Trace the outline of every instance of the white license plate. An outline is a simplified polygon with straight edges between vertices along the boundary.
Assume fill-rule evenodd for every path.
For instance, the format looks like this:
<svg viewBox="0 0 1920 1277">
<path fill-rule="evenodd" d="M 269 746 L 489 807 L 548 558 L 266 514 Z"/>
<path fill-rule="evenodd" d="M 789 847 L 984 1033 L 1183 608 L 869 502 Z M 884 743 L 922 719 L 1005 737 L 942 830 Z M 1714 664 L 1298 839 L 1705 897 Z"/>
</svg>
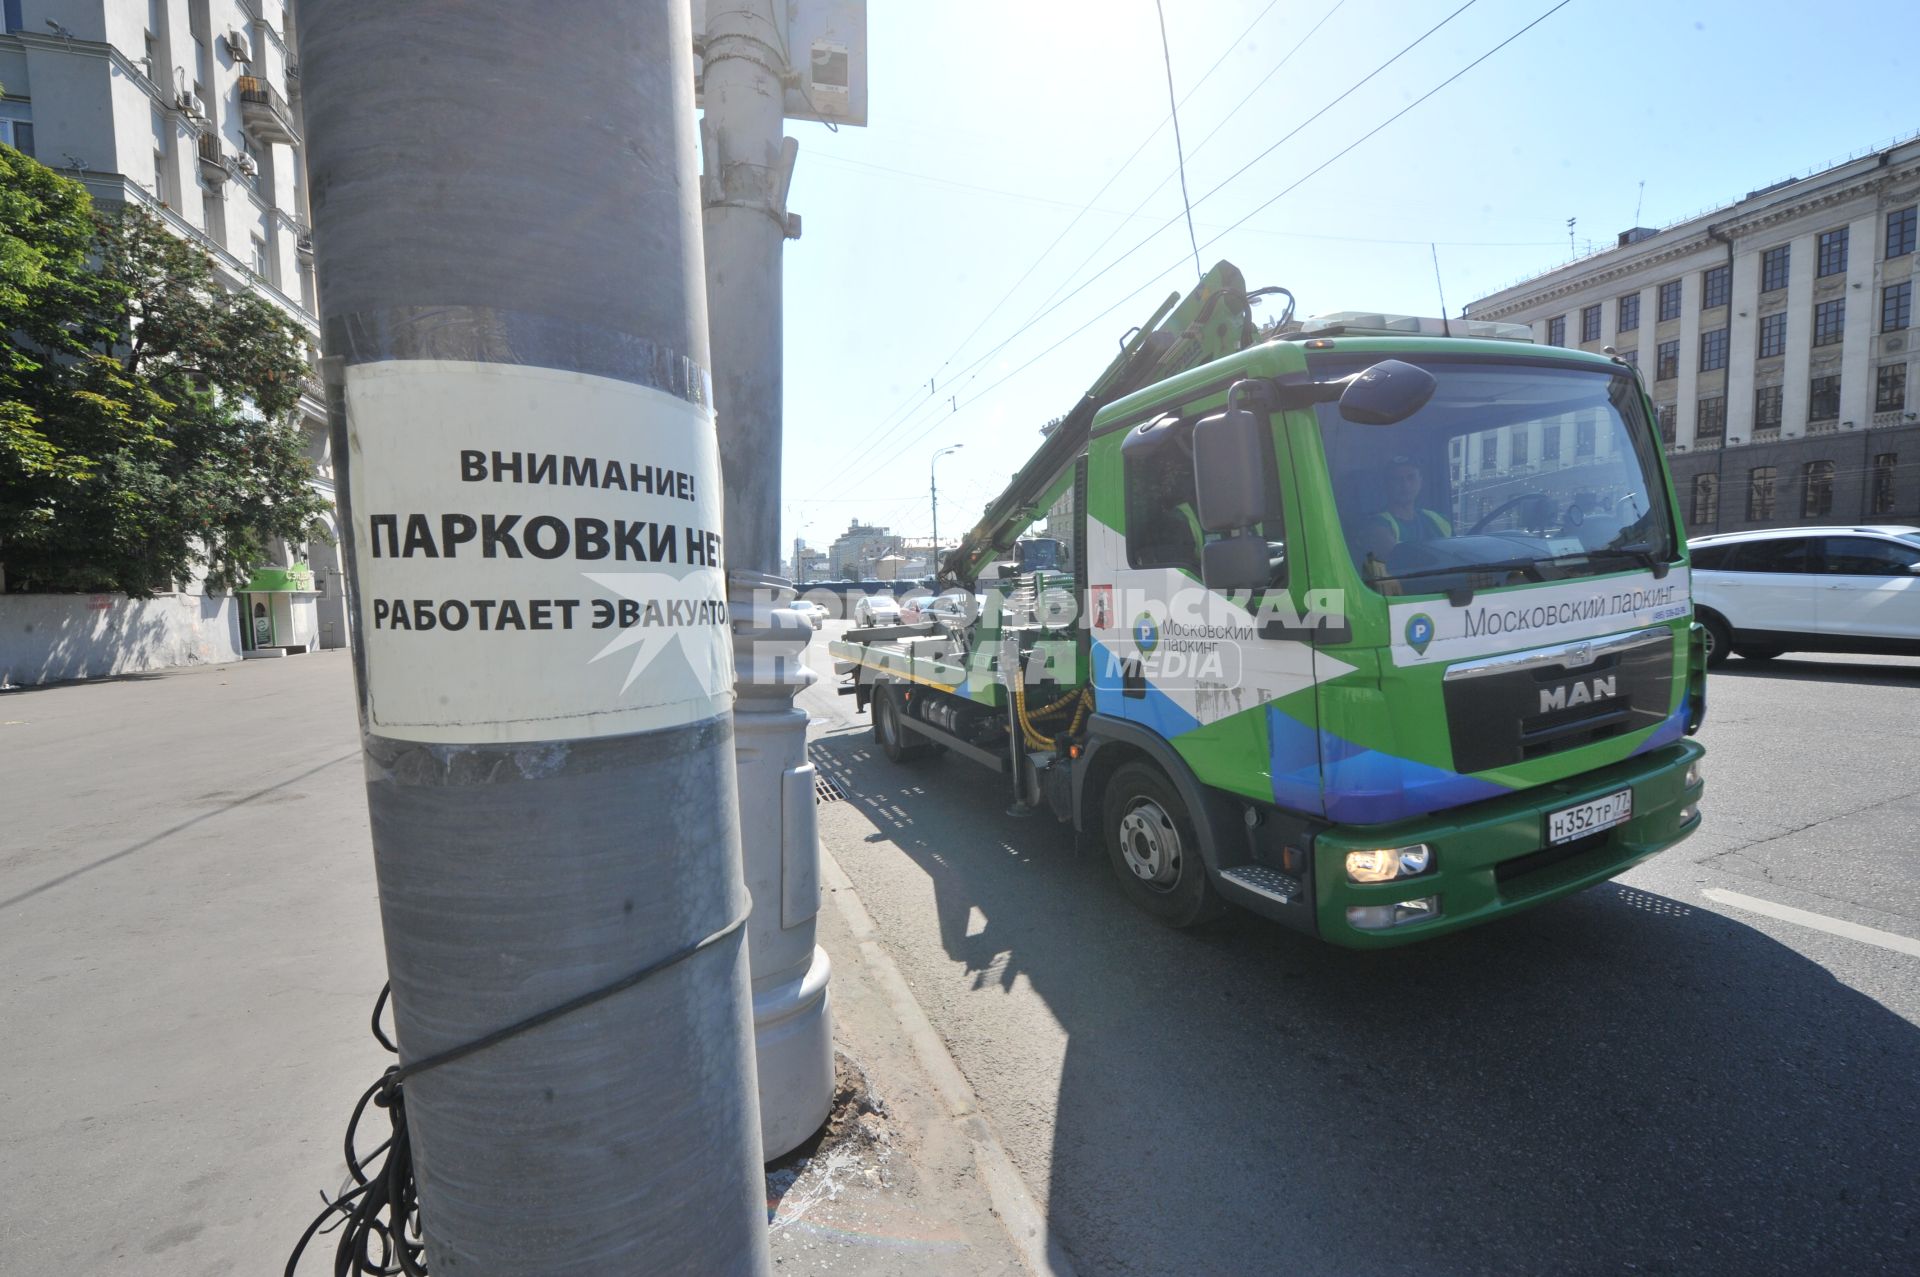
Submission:
<svg viewBox="0 0 1920 1277">
<path fill-rule="evenodd" d="M 1549 817 L 1549 845 L 1573 840 L 1626 822 L 1632 816 L 1632 790 L 1626 789 L 1591 801 L 1551 813 Z"/>
</svg>

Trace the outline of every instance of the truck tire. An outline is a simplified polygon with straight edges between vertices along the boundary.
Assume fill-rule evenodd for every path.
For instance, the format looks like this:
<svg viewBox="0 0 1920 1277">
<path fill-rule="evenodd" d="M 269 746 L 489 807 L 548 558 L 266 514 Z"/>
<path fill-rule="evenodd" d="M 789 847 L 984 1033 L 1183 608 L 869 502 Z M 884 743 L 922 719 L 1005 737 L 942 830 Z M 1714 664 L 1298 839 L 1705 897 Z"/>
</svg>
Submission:
<svg viewBox="0 0 1920 1277">
<path fill-rule="evenodd" d="M 1195 827 L 1175 787 L 1158 768 L 1140 761 L 1123 764 L 1107 780 L 1102 795 L 1102 834 L 1108 858 L 1125 896 L 1144 911 L 1174 928 L 1192 927 L 1220 917 L 1225 906 L 1210 882 Z"/>
<path fill-rule="evenodd" d="M 1720 668 L 1732 653 L 1733 641 L 1729 625 L 1719 614 L 1710 610 L 1703 609 L 1698 612 L 1698 619 L 1706 631 L 1706 662 L 1709 668 Z"/>
<path fill-rule="evenodd" d="M 903 763 L 924 757 L 932 752 L 931 743 L 909 732 L 900 724 L 901 708 L 899 690 L 892 686 L 884 684 L 875 688 L 872 703 L 872 728 L 874 740 L 888 760 L 895 763 Z"/>
</svg>

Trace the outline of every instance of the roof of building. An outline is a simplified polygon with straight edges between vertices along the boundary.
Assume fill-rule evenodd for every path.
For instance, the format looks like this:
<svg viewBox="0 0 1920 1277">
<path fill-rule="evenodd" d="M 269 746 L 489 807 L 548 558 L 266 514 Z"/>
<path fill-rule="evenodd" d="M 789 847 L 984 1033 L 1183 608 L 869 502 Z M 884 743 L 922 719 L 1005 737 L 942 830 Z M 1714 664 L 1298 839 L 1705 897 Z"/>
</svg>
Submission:
<svg viewBox="0 0 1920 1277">
<path fill-rule="evenodd" d="M 1749 235 L 1820 206 L 1855 197 L 1867 186 L 1920 176 L 1920 135 L 1900 140 L 1806 175 L 1759 187 L 1736 202 L 1698 214 L 1657 230 L 1638 226 L 1620 233 L 1614 246 L 1584 256 L 1470 302 L 1463 310 L 1467 317 L 1483 319 L 1516 313 L 1552 299 L 1556 294 L 1577 292 L 1605 279 L 1695 252 L 1727 236 Z"/>
</svg>

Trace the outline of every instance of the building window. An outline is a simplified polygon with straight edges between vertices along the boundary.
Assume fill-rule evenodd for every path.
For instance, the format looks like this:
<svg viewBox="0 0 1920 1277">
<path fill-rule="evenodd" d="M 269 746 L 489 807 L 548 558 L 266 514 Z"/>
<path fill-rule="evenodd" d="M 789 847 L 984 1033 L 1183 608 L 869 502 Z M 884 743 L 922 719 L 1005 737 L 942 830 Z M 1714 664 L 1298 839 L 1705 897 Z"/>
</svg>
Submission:
<svg viewBox="0 0 1920 1277">
<path fill-rule="evenodd" d="M 0 118 L 0 142 L 12 146 L 26 156 L 33 157 L 35 153 L 32 123 L 21 120 Z"/>
<path fill-rule="evenodd" d="M 1596 304 L 1583 308 L 1581 315 L 1581 341 L 1586 342 L 1598 341 L 1601 336 L 1601 306 Z"/>
<path fill-rule="evenodd" d="M 1716 475 L 1702 474 L 1694 477 L 1692 485 L 1692 506 L 1690 523 L 1695 526 L 1709 525 L 1717 522 L 1718 491 Z"/>
<path fill-rule="evenodd" d="M 1790 245 L 1781 245 L 1763 252 L 1761 266 L 1761 292 L 1767 292 L 1787 287 L 1790 261 Z"/>
<path fill-rule="evenodd" d="M 1659 322 L 1679 318 L 1681 311 L 1681 281 L 1676 280 L 1659 285 L 1657 315 Z"/>
<path fill-rule="evenodd" d="M 1703 279 L 1702 310 L 1726 305 L 1730 302 L 1731 284 L 1731 266 L 1722 265 L 1703 272 Z"/>
<path fill-rule="evenodd" d="M 1747 506 L 1747 520 L 1752 521 L 1768 521 L 1774 517 L 1776 478 L 1776 468 L 1771 466 L 1753 467 L 1750 472 Z"/>
<path fill-rule="evenodd" d="M 1637 348 L 1620 352 L 1618 357 L 1627 365 L 1637 367 L 1638 363 L 1638 355 Z"/>
<path fill-rule="evenodd" d="M 1813 345 L 1817 347 L 1840 343 L 1844 340 L 1844 316 L 1845 298 L 1838 298 L 1831 301 L 1815 303 Z"/>
<path fill-rule="evenodd" d="M 1636 330 L 1639 323 L 1639 309 L 1640 299 L 1637 292 L 1619 297 L 1617 305 L 1617 333 Z"/>
<path fill-rule="evenodd" d="M 1561 428 L 1559 424 L 1549 424 L 1543 427 L 1542 438 L 1542 461 L 1556 461 L 1560 458 Z"/>
<path fill-rule="evenodd" d="M 1529 461 L 1530 451 L 1530 435 L 1527 427 L 1521 426 L 1514 429 L 1511 435 L 1509 446 L 1509 464 L 1513 467 L 1524 465 Z"/>
<path fill-rule="evenodd" d="M 1910 280 L 1884 288 L 1881 321 L 1881 331 L 1888 332 L 1904 330 L 1909 327 L 1910 319 L 1912 284 Z"/>
<path fill-rule="evenodd" d="M 1656 380 L 1667 380 L 1677 377 L 1678 369 L 1678 340 L 1659 343 L 1657 347 Z"/>
<path fill-rule="evenodd" d="M 1594 454 L 1595 448 L 1595 428 L 1592 422 L 1583 421 L 1576 423 L 1576 437 L 1575 450 L 1577 456 L 1590 456 Z"/>
<path fill-rule="evenodd" d="M 1825 516 L 1831 513 L 1833 502 L 1833 480 L 1835 463 L 1829 460 L 1807 462 L 1803 468 L 1803 506 L 1802 517 L 1813 518 Z"/>
<path fill-rule="evenodd" d="M 1658 428 L 1663 442 L 1671 447 L 1677 440 L 1677 406 L 1673 404 L 1662 404 L 1657 407 Z"/>
<path fill-rule="evenodd" d="M 22 30 L 24 25 L 21 0 L 4 0 L 4 29 L 8 34 Z"/>
<path fill-rule="evenodd" d="M 1812 378 L 1808 420 L 1813 423 L 1838 419 L 1841 382 L 1841 378 L 1836 375 Z"/>
<path fill-rule="evenodd" d="M 1910 207 L 1887 214 L 1886 243 L 1885 256 L 1889 258 L 1911 254 L 1916 247 L 1916 207 Z"/>
<path fill-rule="evenodd" d="M 1728 329 L 1722 328 L 1701 333 L 1699 371 L 1710 371 L 1723 369 L 1727 366 L 1728 350 Z"/>
<path fill-rule="evenodd" d="M 1564 346 L 1566 342 L 1566 320 L 1564 316 L 1552 318 L 1548 322 L 1548 333 L 1547 340 L 1548 344 L 1556 346 Z"/>
<path fill-rule="evenodd" d="M 1870 513 L 1877 515 L 1891 514 L 1895 508 L 1895 471 L 1897 464 L 1897 453 L 1876 454 L 1873 460 L 1870 505 Z"/>
<path fill-rule="evenodd" d="M 1883 366 L 1877 370 L 1875 412 L 1902 411 L 1905 406 L 1906 365 L 1902 363 Z"/>
<path fill-rule="evenodd" d="M 1825 277 L 1846 272 L 1848 263 L 1848 228 L 1844 227 L 1823 233 L 1818 237 L 1817 277 Z"/>
<path fill-rule="evenodd" d="M 1786 341 L 1787 315 L 1782 312 L 1760 318 L 1759 335 L 1758 358 L 1765 358 L 1783 355 Z"/>
<path fill-rule="evenodd" d="M 1717 443 L 1724 438 L 1726 421 L 1726 400 L 1724 396 L 1713 396 L 1699 399 L 1696 406 L 1696 418 L 1695 437 L 1697 443 Z"/>
<path fill-rule="evenodd" d="M 1480 462 L 1479 469 L 1483 474 L 1497 469 L 1497 435 L 1490 431 L 1480 436 Z"/>
<path fill-rule="evenodd" d="M 265 239 L 258 235 L 250 236 L 252 254 L 251 263 L 253 272 L 263 281 L 268 277 L 269 261 Z"/>
<path fill-rule="evenodd" d="M 1778 386 L 1756 388 L 1754 420 L 1755 430 L 1778 430 L 1782 421 L 1783 387 Z"/>
<path fill-rule="evenodd" d="M 208 185 L 202 193 L 205 228 L 208 235 L 217 245 L 225 246 L 226 237 L 224 197 L 217 185 Z"/>
</svg>

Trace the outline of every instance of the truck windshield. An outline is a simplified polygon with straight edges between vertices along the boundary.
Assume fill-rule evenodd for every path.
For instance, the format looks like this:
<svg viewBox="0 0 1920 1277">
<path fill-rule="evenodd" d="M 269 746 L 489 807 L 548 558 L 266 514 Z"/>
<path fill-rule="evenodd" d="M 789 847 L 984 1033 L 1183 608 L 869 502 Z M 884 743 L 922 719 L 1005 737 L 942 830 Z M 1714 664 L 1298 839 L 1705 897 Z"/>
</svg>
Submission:
<svg viewBox="0 0 1920 1277">
<path fill-rule="evenodd" d="M 1421 594 L 1587 576 L 1673 560 L 1676 545 L 1653 437 L 1632 375 L 1515 362 L 1485 363 L 1400 357 L 1433 372 L 1439 385 L 1429 404 L 1401 424 L 1382 426 L 1351 423 L 1329 402 L 1316 409 L 1342 529 L 1360 577 L 1383 594 Z M 1339 377 L 1365 364 L 1314 364 L 1315 378 Z"/>
</svg>

